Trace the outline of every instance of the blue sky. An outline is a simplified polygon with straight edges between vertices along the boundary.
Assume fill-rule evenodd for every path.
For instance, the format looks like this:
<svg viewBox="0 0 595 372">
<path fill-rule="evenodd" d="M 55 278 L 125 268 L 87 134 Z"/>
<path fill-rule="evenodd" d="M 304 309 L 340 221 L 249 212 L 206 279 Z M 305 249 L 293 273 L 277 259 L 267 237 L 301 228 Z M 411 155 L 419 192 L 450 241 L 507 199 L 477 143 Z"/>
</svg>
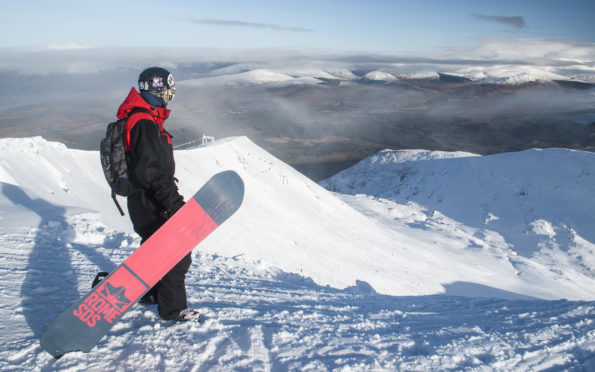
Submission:
<svg viewBox="0 0 595 372">
<path fill-rule="evenodd" d="M 286 1 L 280 0 L 158 1 L 150 0 L 114 1 L 0 0 L 0 13 L 2 17 L 0 47 L 21 47 L 70 44 L 92 47 L 131 46 L 154 47 L 276 48 L 313 48 L 364 51 L 411 52 L 427 52 L 442 48 L 473 46 L 488 38 L 525 39 L 563 39 L 594 43 L 595 39 L 593 20 L 595 13 L 595 1 L 559 0 L 500 0 L 496 1 L 470 0 L 391 1 L 385 0 L 354 1 L 350 0 L 315 0 Z"/>
</svg>

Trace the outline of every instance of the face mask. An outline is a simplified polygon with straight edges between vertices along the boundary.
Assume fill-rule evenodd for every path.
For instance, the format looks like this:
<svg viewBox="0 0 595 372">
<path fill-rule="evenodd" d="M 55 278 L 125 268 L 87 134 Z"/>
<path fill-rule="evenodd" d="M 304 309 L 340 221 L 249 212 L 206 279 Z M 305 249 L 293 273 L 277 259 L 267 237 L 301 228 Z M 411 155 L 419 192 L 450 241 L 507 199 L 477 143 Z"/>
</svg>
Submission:
<svg viewBox="0 0 595 372">
<path fill-rule="evenodd" d="M 167 102 L 161 97 L 147 91 L 141 91 L 141 96 L 146 102 L 152 106 L 157 107 L 162 107 L 166 106 Z"/>
</svg>

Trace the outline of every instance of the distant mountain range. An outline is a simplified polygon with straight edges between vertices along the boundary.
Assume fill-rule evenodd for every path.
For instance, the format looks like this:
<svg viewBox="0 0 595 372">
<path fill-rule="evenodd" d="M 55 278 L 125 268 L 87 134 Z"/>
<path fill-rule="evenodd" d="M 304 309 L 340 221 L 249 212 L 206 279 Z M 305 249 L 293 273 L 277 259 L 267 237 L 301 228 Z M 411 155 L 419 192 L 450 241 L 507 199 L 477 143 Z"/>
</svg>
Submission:
<svg viewBox="0 0 595 372">
<path fill-rule="evenodd" d="M 194 63 L 179 64 L 172 70 L 176 76 L 178 92 L 170 107 L 173 111 L 167 124 L 177 146 L 208 135 L 216 138 L 243 135 L 316 180 L 329 176 L 384 148 L 402 149 L 419 148 L 448 151 L 459 150 L 488 154 L 532 148 L 559 147 L 588 150 L 595 148 L 595 74 L 563 64 L 556 66 L 516 63 L 469 61 L 408 60 L 385 58 L 336 58 L 331 61 L 315 61 L 305 58 L 269 61 Z M 105 132 L 105 125 L 114 119 L 116 109 L 136 80 L 136 70 L 107 70 L 97 73 L 26 75 L 0 72 L 0 78 L 19 89 L 0 96 L 0 137 L 26 137 L 38 135 L 82 149 L 96 149 Z"/>
<path fill-rule="evenodd" d="M 259 66 L 235 66 L 216 70 L 199 78 L 184 80 L 179 83 L 183 86 L 228 85 L 262 85 L 266 84 L 279 86 L 301 84 L 308 84 L 367 83 L 371 82 L 386 83 L 395 83 L 401 80 L 422 79 L 438 80 L 451 83 L 472 82 L 486 84 L 516 84 L 558 82 L 565 87 L 574 88 L 591 88 L 595 86 L 595 76 L 584 76 L 593 82 L 579 80 L 531 66 L 520 65 L 500 66 L 486 66 L 482 68 L 471 68 L 466 66 L 449 73 L 429 70 L 429 66 L 420 66 L 419 70 L 410 67 L 405 70 L 395 66 L 371 67 L 367 69 L 351 70 L 346 68 L 333 70 L 309 68 L 304 69 L 263 67 Z M 571 81 L 575 84 L 564 84 Z"/>
</svg>

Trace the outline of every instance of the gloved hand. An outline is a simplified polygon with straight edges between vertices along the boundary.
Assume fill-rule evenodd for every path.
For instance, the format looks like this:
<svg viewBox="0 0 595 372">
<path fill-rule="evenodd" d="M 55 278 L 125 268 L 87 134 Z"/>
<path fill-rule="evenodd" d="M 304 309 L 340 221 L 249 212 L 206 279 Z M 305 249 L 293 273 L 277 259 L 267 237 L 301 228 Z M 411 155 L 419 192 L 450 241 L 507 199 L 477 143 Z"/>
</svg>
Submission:
<svg viewBox="0 0 595 372">
<path fill-rule="evenodd" d="M 165 210 L 162 214 L 165 218 L 166 219 L 168 219 L 176 213 L 185 203 L 180 195 L 173 203 L 171 207 Z"/>
<path fill-rule="evenodd" d="M 179 194 L 177 186 L 172 179 L 160 179 L 153 183 L 153 194 L 155 198 L 161 205 L 163 209 L 162 214 L 167 220 L 174 214 L 185 204 L 182 196 Z"/>
</svg>

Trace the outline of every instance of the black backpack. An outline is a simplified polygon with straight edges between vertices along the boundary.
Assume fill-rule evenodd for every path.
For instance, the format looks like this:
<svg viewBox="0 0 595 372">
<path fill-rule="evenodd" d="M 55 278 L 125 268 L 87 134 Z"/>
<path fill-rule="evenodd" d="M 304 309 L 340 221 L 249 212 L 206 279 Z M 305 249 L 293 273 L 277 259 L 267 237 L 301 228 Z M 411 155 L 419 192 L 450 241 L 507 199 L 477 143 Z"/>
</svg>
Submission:
<svg viewBox="0 0 595 372">
<path fill-rule="evenodd" d="M 133 187 L 128 177 L 128 171 L 124 146 L 123 134 L 126 121 L 132 114 L 139 112 L 149 112 L 141 109 L 133 109 L 125 118 L 109 123 L 107 127 L 105 138 L 100 141 L 100 158 L 105 177 L 112 191 L 111 195 L 121 215 L 124 216 L 124 212 L 119 204 L 117 200 L 116 195 L 127 197 L 132 193 Z"/>
</svg>

